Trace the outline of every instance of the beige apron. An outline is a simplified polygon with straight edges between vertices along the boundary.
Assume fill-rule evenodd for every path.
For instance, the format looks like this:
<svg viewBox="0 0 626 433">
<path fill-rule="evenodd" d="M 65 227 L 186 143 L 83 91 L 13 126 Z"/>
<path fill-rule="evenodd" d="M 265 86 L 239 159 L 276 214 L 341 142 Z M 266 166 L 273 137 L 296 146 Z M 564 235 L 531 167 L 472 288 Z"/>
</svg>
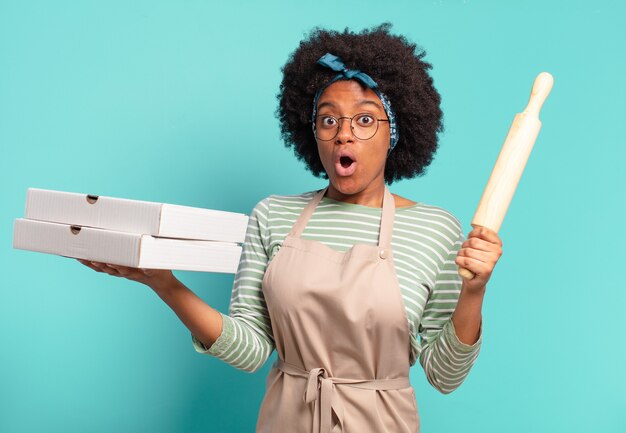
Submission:
<svg viewBox="0 0 626 433">
<path fill-rule="evenodd" d="M 271 320 L 278 358 L 268 376 L 266 393 L 258 417 L 257 433 L 281 432 L 290 433 L 368 433 L 414 433 L 419 431 L 419 421 L 414 393 L 409 381 L 409 361 L 410 345 L 407 318 L 395 272 L 391 247 L 391 239 L 395 210 L 393 196 L 385 189 L 378 246 L 358 244 L 343 254 L 319 242 L 300 238 L 301 234 L 326 190 L 322 190 L 310 200 L 266 270 L 262 285 Z"/>
</svg>

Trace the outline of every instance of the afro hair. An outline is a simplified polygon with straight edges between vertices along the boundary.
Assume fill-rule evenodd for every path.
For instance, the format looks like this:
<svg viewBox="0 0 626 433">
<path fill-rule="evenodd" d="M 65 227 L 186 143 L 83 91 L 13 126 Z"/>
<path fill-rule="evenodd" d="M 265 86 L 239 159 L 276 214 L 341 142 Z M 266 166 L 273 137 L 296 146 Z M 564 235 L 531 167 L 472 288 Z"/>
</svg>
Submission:
<svg viewBox="0 0 626 433">
<path fill-rule="evenodd" d="M 443 116 L 440 107 L 440 95 L 434 87 L 429 71 L 432 66 L 423 60 L 426 52 L 403 37 L 390 34 L 391 24 L 385 24 L 355 33 L 346 28 L 343 32 L 314 28 L 291 55 L 282 70 L 283 76 L 278 95 L 279 104 L 276 114 L 280 123 L 281 135 L 287 147 L 292 147 L 298 159 L 304 161 L 310 171 L 317 177 L 327 178 L 319 156 L 311 122 L 314 98 L 317 91 L 335 77 L 338 73 L 317 64 L 317 60 L 325 54 L 330 53 L 340 57 L 348 69 L 358 69 L 372 77 L 378 84 L 380 89 L 388 98 L 395 113 L 400 137 L 396 147 L 388 156 L 385 168 L 385 181 L 390 185 L 393 181 L 422 175 L 432 160 L 437 147 L 439 133 L 443 131 Z"/>
</svg>

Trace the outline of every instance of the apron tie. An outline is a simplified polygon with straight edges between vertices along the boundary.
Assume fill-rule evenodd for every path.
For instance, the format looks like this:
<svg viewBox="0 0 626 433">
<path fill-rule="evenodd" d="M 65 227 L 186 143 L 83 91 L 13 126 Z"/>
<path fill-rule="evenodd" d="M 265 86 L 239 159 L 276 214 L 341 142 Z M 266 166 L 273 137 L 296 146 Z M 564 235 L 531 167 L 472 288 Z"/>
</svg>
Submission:
<svg viewBox="0 0 626 433">
<path fill-rule="evenodd" d="M 335 385 L 342 385 L 371 390 L 387 390 L 407 388 L 411 386 L 408 376 L 395 379 L 361 380 L 329 377 L 324 368 L 317 368 L 307 371 L 278 359 L 273 366 L 289 375 L 305 378 L 307 382 L 303 398 L 307 404 L 314 403 L 314 420 L 313 431 L 321 433 L 340 433 L 343 429 L 343 405 L 341 400 L 335 392 Z M 332 417 L 334 412 L 337 422 L 333 427 Z"/>
<path fill-rule="evenodd" d="M 307 385 L 304 396 L 304 401 L 308 404 L 317 399 L 319 385 L 318 381 L 327 378 L 327 374 L 325 369 L 321 368 L 311 369 L 308 375 Z"/>
</svg>

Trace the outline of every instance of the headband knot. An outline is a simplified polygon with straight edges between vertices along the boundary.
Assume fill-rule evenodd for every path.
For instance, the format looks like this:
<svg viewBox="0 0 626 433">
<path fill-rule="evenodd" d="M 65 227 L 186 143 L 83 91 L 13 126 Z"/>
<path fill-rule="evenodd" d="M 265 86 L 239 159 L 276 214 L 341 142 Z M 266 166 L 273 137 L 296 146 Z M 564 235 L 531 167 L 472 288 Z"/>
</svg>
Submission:
<svg viewBox="0 0 626 433">
<path fill-rule="evenodd" d="M 330 69 L 342 73 L 332 81 L 333 82 L 340 78 L 351 79 L 357 79 L 368 87 L 374 89 L 379 85 L 368 75 L 361 71 L 348 69 L 340 58 L 332 54 L 327 53 L 316 62 L 319 64 Z"/>
</svg>

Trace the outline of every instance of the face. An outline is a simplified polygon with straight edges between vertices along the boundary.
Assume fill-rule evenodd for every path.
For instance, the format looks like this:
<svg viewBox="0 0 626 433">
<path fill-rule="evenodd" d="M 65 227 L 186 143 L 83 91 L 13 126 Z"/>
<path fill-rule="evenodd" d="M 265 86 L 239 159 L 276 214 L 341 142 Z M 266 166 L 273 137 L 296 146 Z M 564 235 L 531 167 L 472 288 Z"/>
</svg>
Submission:
<svg viewBox="0 0 626 433">
<path fill-rule="evenodd" d="M 366 123 L 375 119 L 388 119 L 378 96 L 370 89 L 353 80 L 339 80 L 326 88 L 318 100 L 317 116 L 333 116 L 339 120 L 340 130 L 333 139 L 327 141 L 317 140 L 319 156 L 330 181 L 328 196 L 340 200 L 345 200 L 347 196 L 368 196 L 381 194 L 384 189 L 384 171 L 387 153 L 390 146 L 389 122 L 380 122 L 375 136 L 365 140 L 356 137 L 351 129 L 349 119 L 338 119 L 341 117 L 352 117 L 358 114 L 367 114 L 367 117 L 352 120 L 355 125 L 357 121 Z"/>
</svg>

